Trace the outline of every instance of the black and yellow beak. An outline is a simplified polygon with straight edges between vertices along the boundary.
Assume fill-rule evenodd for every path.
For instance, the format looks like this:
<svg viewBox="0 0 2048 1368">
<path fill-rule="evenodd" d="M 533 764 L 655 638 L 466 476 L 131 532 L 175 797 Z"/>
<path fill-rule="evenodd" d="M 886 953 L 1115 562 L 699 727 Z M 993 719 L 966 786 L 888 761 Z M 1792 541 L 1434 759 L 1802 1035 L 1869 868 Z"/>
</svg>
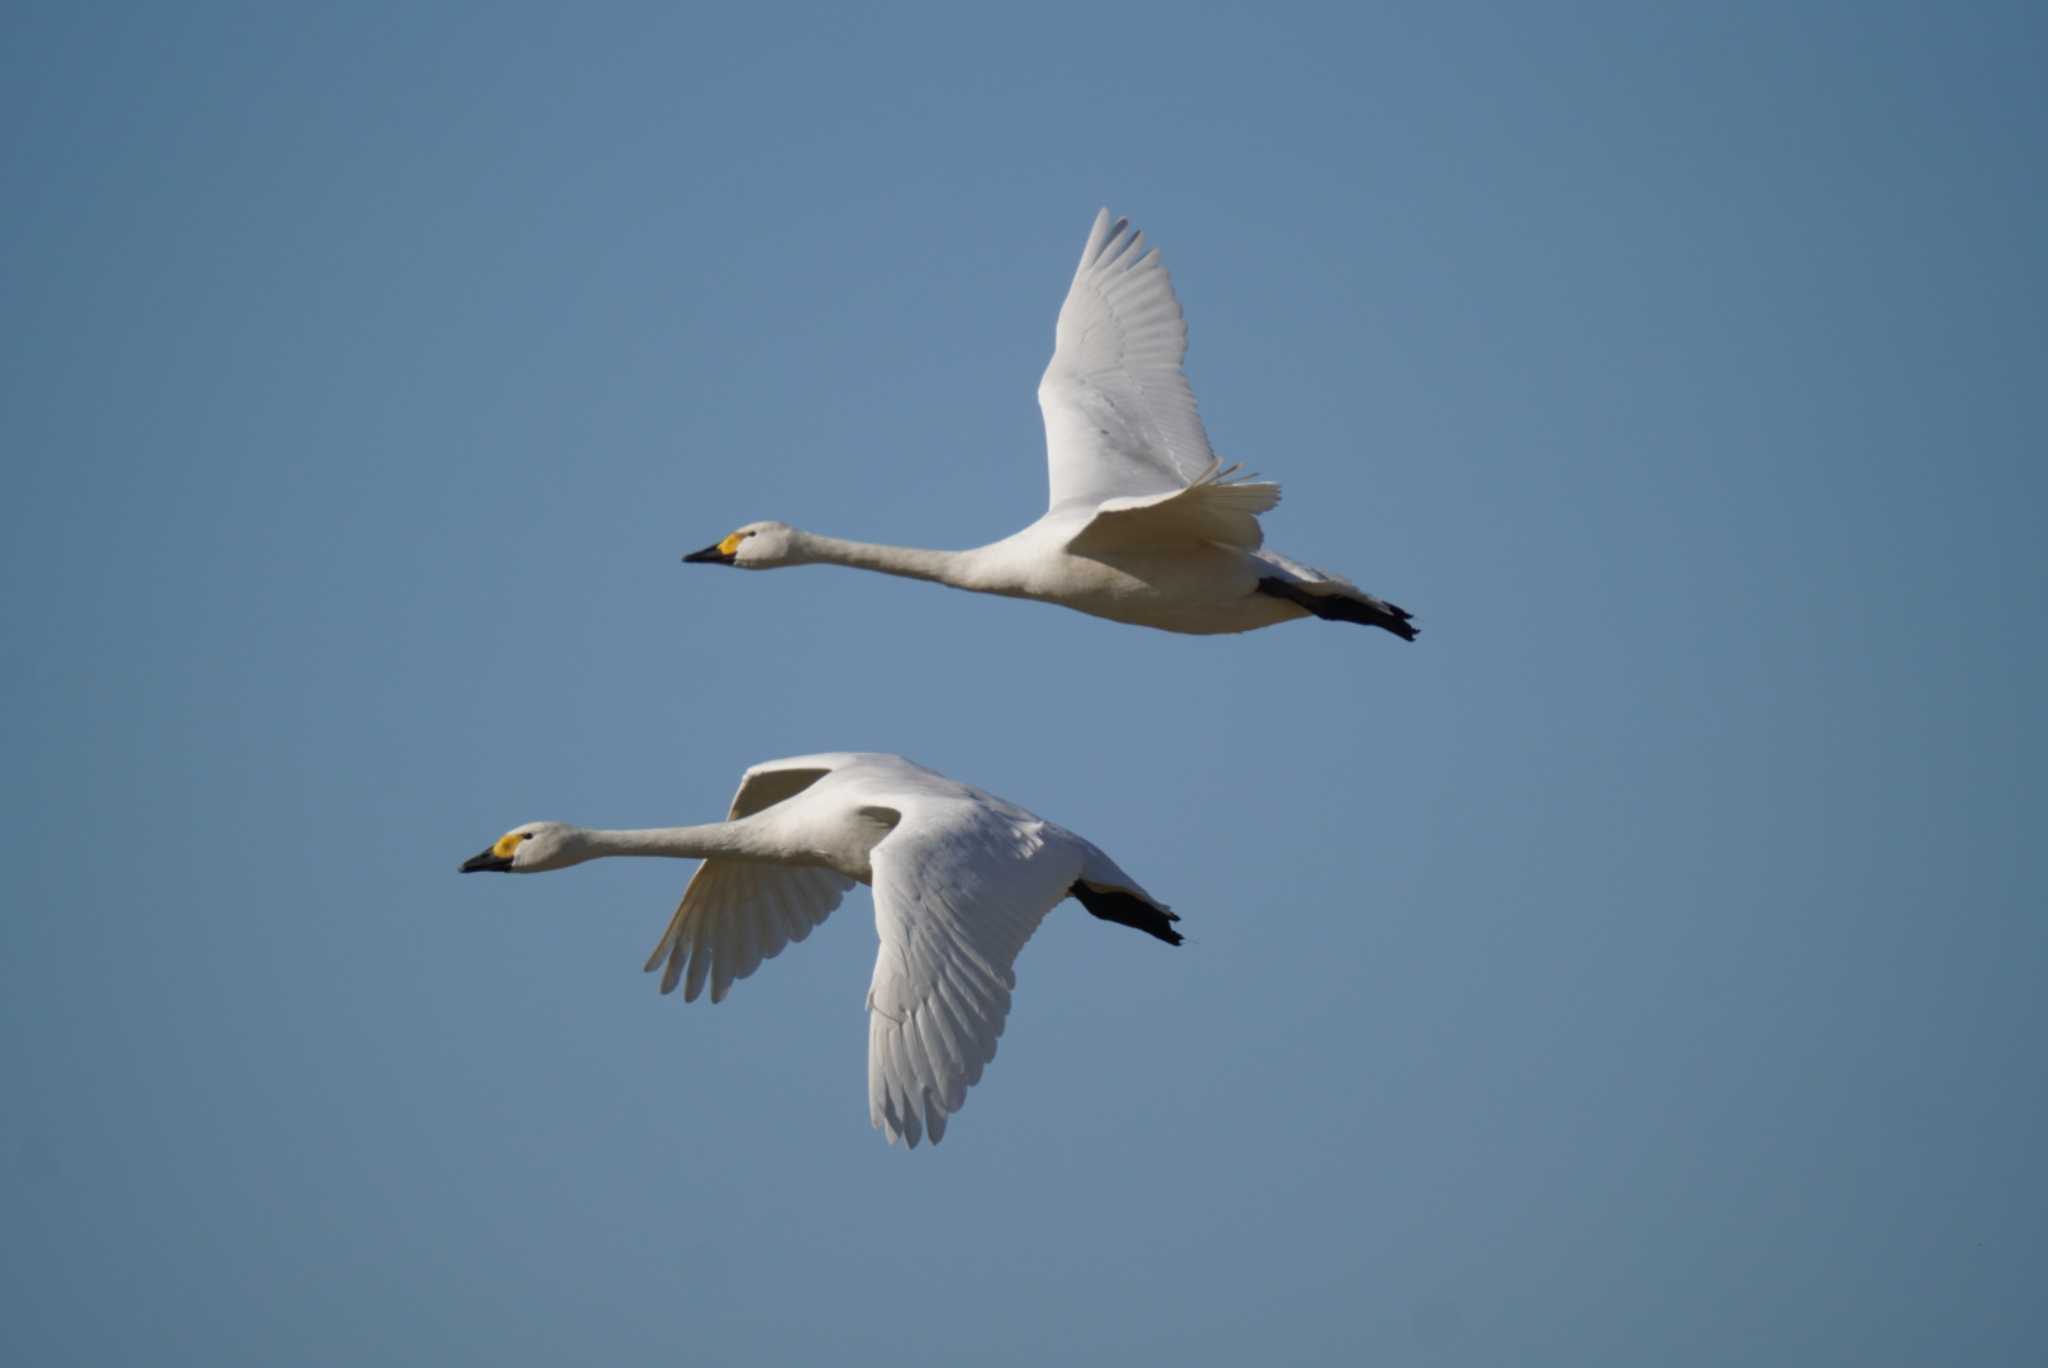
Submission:
<svg viewBox="0 0 2048 1368">
<path fill-rule="evenodd" d="M 728 565 L 734 564 L 736 557 L 735 553 L 725 550 L 722 542 L 685 555 L 681 559 L 686 563 L 706 563 Z"/>
<path fill-rule="evenodd" d="M 736 558 L 734 554 L 724 551 L 720 545 L 712 545 L 701 550 L 684 555 L 681 560 L 686 563 L 706 563 L 732 565 Z"/>
<path fill-rule="evenodd" d="M 466 873 L 490 871 L 495 872 L 509 872 L 513 862 L 511 857 L 499 855 L 495 847 L 486 849 L 464 861 L 460 867 L 458 872 Z"/>
</svg>

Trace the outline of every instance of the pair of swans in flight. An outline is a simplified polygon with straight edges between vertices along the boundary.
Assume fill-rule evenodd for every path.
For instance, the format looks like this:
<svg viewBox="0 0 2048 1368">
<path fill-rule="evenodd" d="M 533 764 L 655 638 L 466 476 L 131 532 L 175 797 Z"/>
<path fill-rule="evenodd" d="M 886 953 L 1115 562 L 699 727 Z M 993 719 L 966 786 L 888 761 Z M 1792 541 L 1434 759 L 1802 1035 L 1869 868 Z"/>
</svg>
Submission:
<svg viewBox="0 0 2048 1368">
<path fill-rule="evenodd" d="M 462 871 L 543 872 L 615 855 L 703 860 L 646 967 L 693 1001 L 709 983 L 712 1001 L 822 922 L 855 882 L 872 885 L 880 949 L 868 995 L 870 1118 L 892 1143 L 938 1142 L 994 1054 L 1010 1004 L 1015 958 L 1048 911 L 1070 896 L 1092 914 L 1178 945 L 1177 917 L 1091 842 L 1007 802 L 892 755 L 831 753 L 766 762 L 746 771 L 725 822 L 675 828 L 603 832 L 550 821 L 520 825 L 462 865 Z M 1183 369 L 1187 329 L 1158 251 L 1105 210 L 1098 214 L 1057 322 L 1055 352 L 1038 388 L 1048 450 L 1050 509 L 1032 525 L 992 545 L 957 552 L 882 546 L 817 535 L 775 522 L 752 523 L 684 560 L 756 570 L 817 563 L 851 566 L 980 592 L 1048 601 L 1112 620 L 1189 634 L 1237 633 L 1305 617 L 1377 626 L 1410 641 L 1417 635 L 1408 613 L 1342 579 L 1265 549 L 1258 517 L 1279 502 L 1277 485 L 1238 475 L 1211 452 Z"/>
</svg>

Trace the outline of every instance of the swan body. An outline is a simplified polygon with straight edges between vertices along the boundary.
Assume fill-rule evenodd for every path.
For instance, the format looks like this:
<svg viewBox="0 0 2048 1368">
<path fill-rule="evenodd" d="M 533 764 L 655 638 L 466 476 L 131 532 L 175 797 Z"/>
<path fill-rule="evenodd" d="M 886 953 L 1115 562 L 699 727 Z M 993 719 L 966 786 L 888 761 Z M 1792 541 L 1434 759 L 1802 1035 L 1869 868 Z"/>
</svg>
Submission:
<svg viewBox="0 0 2048 1368">
<path fill-rule="evenodd" d="M 986 546 L 957 552 L 886 546 L 815 535 L 778 522 L 751 523 L 684 560 L 758 570 L 805 564 L 834 564 L 941 583 L 955 588 L 1049 602 L 1117 621 L 1189 634 L 1237 633 L 1308 616 L 1379 626 L 1411 641 L 1417 635 L 1408 613 L 1336 576 L 1264 549 L 1259 516 L 1279 502 L 1278 485 L 1240 475 L 1211 452 L 1183 367 L 1187 330 L 1165 266 L 1138 231 L 1099 212 L 1056 325 L 1056 346 L 1037 391 L 1046 433 L 1051 504 L 1044 516 L 1014 535 Z"/>
<path fill-rule="evenodd" d="M 891 1143 L 936 1142 L 995 1053 L 1014 987 L 1013 961 L 1048 911 L 1071 895 L 1093 914 L 1179 945 L 1174 916 L 1092 843 L 1005 801 L 890 754 L 828 753 L 765 762 L 746 771 L 726 821 L 699 826 L 611 831 L 541 821 L 516 827 L 462 865 L 463 872 L 544 872 L 606 857 L 652 856 L 703 860 L 645 968 L 662 971 L 661 989 L 695 1001 L 708 984 L 713 1002 L 824 920 L 854 882 L 872 885 L 880 948 L 868 994 L 870 1115 Z"/>
</svg>

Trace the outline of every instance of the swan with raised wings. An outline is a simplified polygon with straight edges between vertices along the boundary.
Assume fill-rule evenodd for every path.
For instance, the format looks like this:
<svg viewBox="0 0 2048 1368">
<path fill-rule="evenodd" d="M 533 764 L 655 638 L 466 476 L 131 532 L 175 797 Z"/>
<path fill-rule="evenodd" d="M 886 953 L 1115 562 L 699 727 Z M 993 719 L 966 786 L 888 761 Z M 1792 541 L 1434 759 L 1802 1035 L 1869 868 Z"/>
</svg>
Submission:
<svg viewBox="0 0 2048 1368">
<path fill-rule="evenodd" d="M 1039 520 L 1008 538 L 976 549 L 945 551 L 869 544 L 809 533 L 778 522 L 751 523 L 683 560 L 753 569 L 824 563 L 872 570 L 987 593 L 1047 601 L 1112 620 L 1190 634 L 1235 633 L 1311 616 L 1380 627 L 1410 641 L 1418 635 L 1410 614 L 1338 577 L 1264 548 L 1259 516 L 1279 502 L 1278 485 L 1239 475 L 1212 453 L 1184 370 L 1187 328 L 1161 256 L 1123 219 L 1111 220 L 1106 209 L 1098 213 L 1057 322 L 1055 351 L 1038 387 L 1048 454 L 1051 505 Z"/>
<path fill-rule="evenodd" d="M 461 865 L 462 872 L 543 872 L 613 855 L 702 859 L 646 968 L 662 970 L 661 989 L 694 1001 L 709 984 L 712 1002 L 824 920 L 854 882 L 871 884 L 880 948 L 868 994 L 870 1114 L 892 1143 L 938 1142 L 997 1049 L 1015 983 L 1013 963 L 1024 944 L 1056 903 L 1073 896 L 1089 913 L 1178 945 L 1177 918 L 1093 844 L 1010 803 L 892 755 L 829 753 L 764 762 L 746 771 L 726 821 L 706 825 L 636 830 L 595 830 L 548 821 L 517 826 Z"/>
</svg>

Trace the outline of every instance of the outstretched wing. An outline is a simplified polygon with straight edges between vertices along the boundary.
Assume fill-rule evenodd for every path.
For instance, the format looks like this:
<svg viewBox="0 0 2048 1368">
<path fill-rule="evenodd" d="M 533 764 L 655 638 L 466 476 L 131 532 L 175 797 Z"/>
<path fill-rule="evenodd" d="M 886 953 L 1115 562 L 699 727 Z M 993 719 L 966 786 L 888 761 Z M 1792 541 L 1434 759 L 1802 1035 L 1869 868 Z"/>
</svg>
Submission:
<svg viewBox="0 0 2048 1368">
<path fill-rule="evenodd" d="M 784 866 L 757 862 L 714 859 L 705 861 L 694 874 L 675 913 L 644 968 L 648 971 L 665 966 L 660 987 L 664 995 L 683 983 L 685 1000 L 695 1001 L 708 979 L 713 1003 L 723 1000 L 735 980 L 743 979 L 794 942 L 800 942 L 837 907 L 854 882 L 825 868 Z M 803 791 L 834 768 L 824 757 L 806 757 L 757 765 L 746 772 L 731 805 L 729 820 L 752 815 Z"/>
<path fill-rule="evenodd" d="M 1142 235 L 1103 209 L 1096 218 L 1057 323 L 1055 351 L 1037 389 L 1047 437 L 1051 508 L 1072 504 L 1092 507 L 1111 497 L 1169 494 L 1205 478 L 1217 467 L 1182 367 L 1188 331 L 1158 250 L 1146 251 Z"/>
<path fill-rule="evenodd" d="M 1080 866 L 1072 851 L 1048 845 L 1046 828 L 966 801 L 911 804 L 898 827 L 872 851 L 873 888 L 880 948 L 868 997 L 870 1016 L 869 1076 L 871 1120 L 891 1140 L 914 1148 L 925 1134 L 935 1144 L 994 1054 L 1010 1004 L 1016 956 L 1050 909 L 1067 894 Z"/>
</svg>

